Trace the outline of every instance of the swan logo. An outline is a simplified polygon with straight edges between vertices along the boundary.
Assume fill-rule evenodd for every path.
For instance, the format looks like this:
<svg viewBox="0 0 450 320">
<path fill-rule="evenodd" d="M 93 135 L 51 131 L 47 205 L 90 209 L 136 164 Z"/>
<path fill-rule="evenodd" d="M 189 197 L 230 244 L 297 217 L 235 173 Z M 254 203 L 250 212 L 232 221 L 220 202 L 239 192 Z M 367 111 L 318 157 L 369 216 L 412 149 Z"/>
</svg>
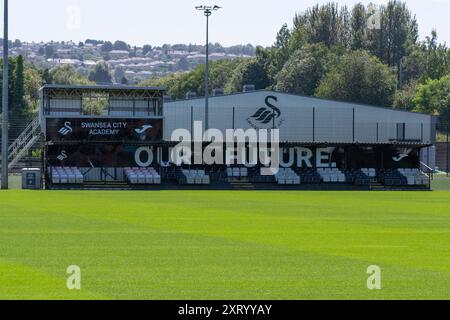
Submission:
<svg viewBox="0 0 450 320">
<path fill-rule="evenodd" d="M 396 162 L 399 162 L 404 159 L 408 157 L 408 154 L 399 154 L 398 156 L 394 156 L 392 159 Z"/>
<path fill-rule="evenodd" d="M 140 128 L 135 129 L 135 132 L 138 134 L 142 134 L 148 130 L 154 128 L 150 125 L 145 125 Z"/>
<path fill-rule="evenodd" d="M 58 131 L 61 135 L 65 136 L 72 132 L 73 130 L 72 125 L 71 127 L 71 122 L 65 122 L 64 127 L 63 127 Z"/>
<path fill-rule="evenodd" d="M 62 161 L 68 158 L 68 156 L 65 150 L 61 151 L 60 155 L 57 156 L 57 159 L 60 161 Z"/>
<path fill-rule="evenodd" d="M 278 98 L 274 96 L 267 96 L 265 99 L 265 107 L 260 108 L 251 116 L 247 120 L 252 127 L 259 130 L 261 126 L 268 126 L 272 124 L 276 127 L 280 127 L 284 120 L 281 117 L 281 110 L 272 103 L 272 101 L 278 102 Z"/>
</svg>

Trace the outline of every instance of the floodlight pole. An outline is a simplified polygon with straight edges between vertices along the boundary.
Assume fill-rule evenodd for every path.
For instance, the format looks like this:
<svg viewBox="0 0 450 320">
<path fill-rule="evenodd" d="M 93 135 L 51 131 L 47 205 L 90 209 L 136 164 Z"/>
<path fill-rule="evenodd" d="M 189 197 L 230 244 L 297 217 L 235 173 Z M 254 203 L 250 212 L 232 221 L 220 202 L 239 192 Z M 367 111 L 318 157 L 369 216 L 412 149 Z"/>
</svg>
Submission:
<svg viewBox="0 0 450 320">
<path fill-rule="evenodd" d="M 206 21 L 206 52 L 205 73 L 205 131 L 209 129 L 209 18 L 211 14 L 211 11 L 205 11 Z"/>
<path fill-rule="evenodd" d="M 8 93 L 9 77 L 8 44 L 8 0 L 4 0 L 4 26 L 3 49 L 3 74 L 2 109 L 2 142 L 1 181 L 1 189 L 8 189 L 8 124 L 8 114 L 9 110 L 8 105 Z"/>
<path fill-rule="evenodd" d="M 205 75 L 205 130 L 209 130 L 209 18 L 212 14 L 212 12 L 220 9 L 222 7 L 216 6 L 197 6 L 196 9 L 203 12 L 206 18 L 206 52 Z"/>
</svg>

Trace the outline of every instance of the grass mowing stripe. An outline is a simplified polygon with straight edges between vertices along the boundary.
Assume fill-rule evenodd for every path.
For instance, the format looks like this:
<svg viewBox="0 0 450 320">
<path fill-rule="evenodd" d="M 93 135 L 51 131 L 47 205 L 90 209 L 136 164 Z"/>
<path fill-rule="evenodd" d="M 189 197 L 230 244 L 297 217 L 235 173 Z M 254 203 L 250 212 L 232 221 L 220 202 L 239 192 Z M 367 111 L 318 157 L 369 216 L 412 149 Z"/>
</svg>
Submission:
<svg viewBox="0 0 450 320">
<path fill-rule="evenodd" d="M 51 275 L 59 275 L 68 263 L 79 262 L 84 268 L 84 288 L 101 296 L 125 299 L 137 298 L 186 299 L 343 298 L 449 298 L 449 233 L 448 192 L 400 193 L 332 192 L 168 192 L 13 192 L 0 193 L 0 236 L 1 256 L 10 261 L 17 261 L 33 270 L 40 270 Z M 382 267 L 384 289 L 380 292 L 369 292 L 365 286 L 365 268 L 370 264 L 377 263 Z M 11 265 L 0 283 L 0 292 L 11 292 L 11 297 L 16 296 L 15 282 L 9 279 L 15 268 Z M 29 291 L 40 297 L 46 297 L 42 287 L 30 285 Z M 27 279 L 27 272 L 18 272 L 18 278 Z"/>
</svg>

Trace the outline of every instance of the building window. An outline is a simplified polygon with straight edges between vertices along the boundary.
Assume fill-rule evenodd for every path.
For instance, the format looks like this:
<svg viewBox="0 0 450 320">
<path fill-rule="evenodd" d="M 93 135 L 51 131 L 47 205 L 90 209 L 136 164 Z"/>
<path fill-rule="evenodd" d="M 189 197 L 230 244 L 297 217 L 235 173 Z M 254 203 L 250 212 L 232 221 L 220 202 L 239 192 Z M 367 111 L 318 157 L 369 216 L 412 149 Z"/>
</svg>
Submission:
<svg viewBox="0 0 450 320">
<path fill-rule="evenodd" d="M 397 123 L 397 140 L 400 141 L 405 141 L 406 139 L 406 124 L 404 123 Z"/>
</svg>

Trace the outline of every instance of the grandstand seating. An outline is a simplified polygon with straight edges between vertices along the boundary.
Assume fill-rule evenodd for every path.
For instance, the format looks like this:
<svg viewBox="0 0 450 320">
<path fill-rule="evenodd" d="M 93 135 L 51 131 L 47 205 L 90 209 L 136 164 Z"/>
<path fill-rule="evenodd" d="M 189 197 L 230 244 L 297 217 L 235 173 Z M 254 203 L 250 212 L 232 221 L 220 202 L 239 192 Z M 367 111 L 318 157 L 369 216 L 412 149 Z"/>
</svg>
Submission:
<svg viewBox="0 0 450 320">
<path fill-rule="evenodd" d="M 429 177 L 423 173 L 419 169 L 403 168 L 398 169 L 390 169 L 385 171 L 380 174 L 380 177 L 385 186 L 424 186 L 429 184 Z"/>
<path fill-rule="evenodd" d="M 248 177 L 248 169 L 245 167 L 227 167 L 227 175 L 228 177 L 237 178 L 244 178 Z"/>
<path fill-rule="evenodd" d="M 429 182 L 429 178 L 418 169 L 414 168 L 401 168 L 403 169 L 398 169 L 398 171 L 401 175 L 405 177 L 407 182 L 407 185 L 427 185 Z"/>
<path fill-rule="evenodd" d="M 178 180 L 179 172 L 179 168 L 174 165 L 169 165 L 171 166 L 162 166 L 161 169 L 162 176 L 163 176 L 165 181 L 170 180 L 170 181 L 174 181 Z"/>
<path fill-rule="evenodd" d="M 197 185 L 208 185 L 211 183 L 210 178 L 210 176 L 205 173 L 205 170 L 192 170 L 182 169 L 179 174 L 178 177 L 178 181 L 180 184 Z"/>
<path fill-rule="evenodd" d="M 355 185 L 364 186 L 368 186 L 372 183 L 377 181 L 377 173 L 375 168 L 364 168 L 357 170 L 353 171 L 353 181 Z"/>
<path fill-rule="evenodd" d="M 219 165 L 214 165 L 209 167 L 207 173 L 209 176 L 211 181 L 213 181 L 216 183 L 225 183 L 227 180 L 227 170 L 226 172 L 227 167 Z"/>
<path fill-rule="evenodd" d="M 377 173 L 375 168 L 363 168 L 359 170 L 365 175 L 370 178 L 375 178 L 377 177 Z"/>
<path fill-rule="evenodd" d="M 207 168 L 208 171 L 193 166 L 182 168 L 171 166 L 162 168 L 162 174 L 158 173 L 153 167 L 145 168 L 126 168 L 118 174 L 111 174 L 119 181 L 125 181 L 132 185 L 158 185 L 162 183 L 162 175 L 165 180 L 190 185 L 210 185 L 213 181 L 215 185 L 239 182 L 263 184 L 294 185 L 330 183 L 346 183 L 358 186 L 396 186 L 400 187 L 415 186 L 429 186 L 429 177 L 420 170 L 416 168 L 384 169 L 365 168 L 359 169 L 348 169 L 342 170 L 335 168 L 280 168 L 276 175 L 262 176 L 260 170 L 261 168 L 257 166 L 249 168 L 241 167 L 211 166 Z M 92 179 L 86 171 L 83 175 L 80 168 L 74 167 L 49 167 L 48 173 L 49 183 L 56 185 L 79 185 L 87 183 Z"/>
<path fill-rule="evenodd" d="M 278 184 L 281 185 L 300 185 L 301 183 L 301 178 L 290 168 L 280 168 L 278 173 L 275 175 L 275 179 Z"/>
<path fill-rule="evenodd" d="M 406 177 L 401 174 L 398 170 L 394 169 L 387 169 L 389 170 L 381 171 L 379 175 L 379 176 L 382 183 L 387 186 L 403 186 L 408 184 Z"/>
<path fill-rule="evenodd" d="M 75 167 L 50 167 L 49 170 L 50 177 L 53 184 L 83 184 L 84 180 L 83 176 L 79 169 Z"/>
<path fill-rule="evenodd" d="M 125 176 L 128 182 L 133 185 L 148 185 L 161 184 L 161 177 L 157 171 L 154 168 L 150 167 L 148 168 L 125 168 L 124 171 Z"/>
<path fill-rule="evenodd" d="M 261 175 L 261 167 L 257 166 L 258 167 L 249 168 L 248 171 L 249 175 L 249 179 L 252 183 L 271 184 L 276 183 L 275 176 L 273 175 Z"/>
<path fill-rule="evenodd" d="M 320 176 L 325 183 L 345 183 L 346 181 L 346 177 L 344 173 L 337 168 L 318 168 L 317 171 Z"/>
<path fill-rule="evenodd" d="M 295 169 L 296 172 L 300 177 L 302 185 L 304 183 L 312 183 L 316 184 L 318 183 L 322 183 L 322 178 L 315 169 L 309 168 L 304 168 L 300 169 Z"/>
</svg>

